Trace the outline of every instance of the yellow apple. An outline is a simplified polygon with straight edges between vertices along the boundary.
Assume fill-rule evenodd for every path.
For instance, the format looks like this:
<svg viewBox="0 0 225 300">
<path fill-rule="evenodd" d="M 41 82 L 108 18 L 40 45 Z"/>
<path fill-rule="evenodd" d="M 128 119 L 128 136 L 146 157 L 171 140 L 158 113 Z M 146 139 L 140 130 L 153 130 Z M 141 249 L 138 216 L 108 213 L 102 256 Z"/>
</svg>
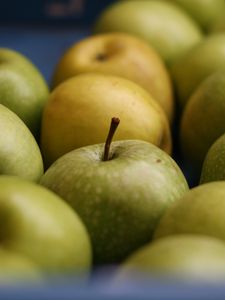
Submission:
<svg viewBox="0 0 225 300">
<path fill-rule="evenodd" d="M 92 72 L 97 72 L 119 76 L 129 79 L 137 83 L 149 91 L 155 100 L 159 102 L 171 123 L 174 113 L 174 108 L 173 89 L 169 74 L 164 63 L 158 53 L 149 45 L 144 40 L 125 33 L 106 33 L 87 37 L 71 46 L 60 59 L 54 71 L 52 82 L 54 87 L 66 79 L 81 73 Z"/>
<path fill-rule="evenodd" d="M 171 152 L 171 136 L 169 124 L 165 114 L 159 105 L 146 90 L 130 80 L 111 75 L 92 73 L 88 73 L 78 75 L 66 80 L 55 88 L 51 93 L 48 101 L 44 109 L 41 132 L 41 147 L 46 167 L 48 166 L 61 156 L 66 153 L 76 148 L 92 144 L 103 143 L 105 141 L 108 130 L 109 122 L 113 116 L 120 118 L 121 122 L 120 128 L 115 135 L 115 140 L 132 139 L 138 139 L 147 141 L 152 143 L 169 153 Z"/>
</svg>

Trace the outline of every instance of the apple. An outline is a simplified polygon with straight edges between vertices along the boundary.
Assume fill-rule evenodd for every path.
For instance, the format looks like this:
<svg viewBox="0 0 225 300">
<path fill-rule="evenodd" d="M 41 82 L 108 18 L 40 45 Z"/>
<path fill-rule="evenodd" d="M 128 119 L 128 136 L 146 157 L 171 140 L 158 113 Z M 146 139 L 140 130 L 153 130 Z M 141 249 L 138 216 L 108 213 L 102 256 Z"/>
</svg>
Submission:
<svg viewBox="0 0 225 300">
<path fill-rule="evenodd" d="M 174 115 L 174 108 L 173 89 L 171 80 L 168 72 L 161 58 L 155 50 L 143 40 L 128 34 L 122 33 L 106 33 L 87 37 L 78 42 L 73 45 L 63 54 L 55 68 L 52 81 L 54 87 L 66 79 L 81 73 L 92 72 L 97 72 L 105 74 L 110 74 L 123 77 L 133 81 L 145 88 L 162 107 L 171 123 Z"/>
<path fill-rule="evenodd" d="M 225 32 L 225 8 L 223 12 L 222 12 L 220 17 L 216 20 L 215 21 L 212 25 L 210 29 L 210 33 L 223 32 Z"/>
<path fill-rule="evenodd" d="M 95 264 L 109 264 L 118 263 L 133 251 L 147 242 L 151 240 L 156 225 L 165 210 L 169 207 L 187 192 L 188 185 L 184 176 L 177 164 L 167 153 L 151 143 L 139 140 L 126 140 L 116 141 L 111 144 L 113 133 L 119 122 L 118 118 L 113 118 L 106 143 L 91 145 L 76 149 L 62 156 L 51 165 L 40 180 L 40 184 L 51 190 L 65 200 L 79 215 L 86 226 L 91 237 Z"/>
<path fill-rule="evenodd" d="M 0 103 L 0 129 L 1 127 L 0 136 L 0 175 L 4 174 L 18 176 L 28 180 L 34 181 L 38 181 L 42 175 L 44 170 L 43 165 L 43 161 L 40 149 L 34 137 L 28 128 L 20 118 L 12 111 Z"/>
<path fill-rule="evenodd" d="M 181 117 L 180 136 L 181 150 L 184 159 L 188 161 L 192 165 L 194 170 L 199 173 L 201 171 L 202 165 L 208 150 L 218 137 L 224 133 L 225 133 L 225 125 L 224 121 L 225 117 L 225 70 L 214 73 L 205 79 L 194 92 L 188 101 Z"/>
<path fill-rule="evenodd" d="M 185 234 L 187 235 L 172 235 L 154 241 L 142 247 L 133 253 L 121 264 L 113 277 L 112 282 L 114 287 L 119 286 L 129 280 L 134 279 L 152 279 L 153 277 L 159 279 L 169 279 L 196 282 L 196 280 L 200 282 L 219 282 L 224 281 L 225 275 L 225 242 L 215 238 L 202 235 L 197 236 L 195 235 Z"/>
<path fill-rule="evenodd" d="M 167 1 L 155 0 L 150 1 L 140 0 L 134 0 L 132 1 L 128 1 L 116 2 L 109 6 L 98 16 L 93 29 L 94 33 L 111 32 L 126 32 L 137 36 L 147 41 L 161 56 L 166 64 L 170 65 L 200 41 L 204 38 L 200 28 L 196 23 L 185 11 Z"/>
<path fill-rule="evenodd" d="M 55 160 L 64 154 L 74 149 L 92 144 L 101 143 L 105 141 L 105 136 L 108 129 L 108 122 L 114 114 L 123 120 L 120 130 L 115 137 L 116 140 L 129 139 L 139 139 L 151 142 L 158 146 L 169 153 L 171 153 L 171 134 L 169 124 L 164 112 L 160 106 L 151 96 L 147 91 L 133 82 L 124 78 L 115 76 L 96 73 L 84 73 L 68 79 L 56 87 L 51 93 L 43 113 L 41 135 L 41 148 L 46 168 L 51 165 Z"/>
<path fill-rule="evenodd" d="M 18 177 L 3 175 L 0 178 L 0 216 L 1 228 L 0 232 L 1 242 L 1 247 L 7 252 L 26 258 L 35 264 L 45 276 L 52 275 L 78 274 L 79 273 L 86 275 L 90 270 L 92 252 L 89 237 L 86 229 L 79 217 L 62 199 L 42 186 Z"/>
<path fill-rule="evenodd" d="M 210 35 L 206 37 L 203 41 L 199 43 L 189 51 L 184 56 L 174 63 L 170 70 L 173 79 L 178 101 L 179 106 L 182 110 L 185 106 L 187 102 L 191 95 L 201 82 L 207 77 L 218 70 L 225 69 L 225 34 L 221 33 L 219 34 Z"/>
<path fill-rule="evenodd" d="M 0 273 L 0 285 L 9 285 L 22 283 L 23 284 L 28 284 L 28 282 L 33 284 L 36 283 L 43 283 L 44 281 L 44 276 L 36 264 L 26 257 L 17 253 L 11 252 L 10 250 L 1 248 L 0 251 L 0 264 L 1 268 Z"/>
<path fill-rule="evenodd" d="M 167 209 L 167 210 L 160 220 L 156 228 L 154 235 L 155 239 L 170 235 L 179 234 L 191 234 L 212 236 L 225 241 L 225 217 L 224 219 L 225 211 L 225 181 L 215 181 L 213 182 L 203 184 L 191 189 L 173 205 Z"/>
<path fill-rule="evenodd" d="M 201 172 L 200 183 L 202 184 L 208 182 L 214 181 L 225 180 L 225 134 L 224 134 L 218 138 L 210 147 L 204 160 Z"/>
<path fill-rule="evenodd" d="M 170 2 L 175 4 L 179 6 L 185 10 L 203 29 L 206 32 L 210 31 L 211 26 L 220 18 L 221 12 L 221 11 L 225 10 L 225 1 L 223 0 L 169 0 Z"/>
<path fill-rule="evenodd" d="M 25 123 L 37 139 L 39 138 L 40 127 L 42 111 L 48 97 L 49 93 L 47 84 L 41 73 L 31 61 L 20 53 L 11 49 L 5 48 L 0 48 L 0 103 L 4 105 L 16 113 Z"/>
</svg>

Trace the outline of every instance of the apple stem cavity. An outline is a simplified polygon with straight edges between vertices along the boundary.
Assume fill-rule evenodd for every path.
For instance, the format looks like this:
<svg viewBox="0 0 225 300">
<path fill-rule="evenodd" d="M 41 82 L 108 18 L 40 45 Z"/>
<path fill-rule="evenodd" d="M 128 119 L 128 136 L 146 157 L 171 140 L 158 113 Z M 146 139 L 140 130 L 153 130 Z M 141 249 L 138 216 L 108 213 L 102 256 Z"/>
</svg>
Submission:
<svg viewBox="0 0 225 300">
<path fill-rule="evenodd" d="M 113 117 L 111 120 L 110 128 L 108 134 L 105 144 L 104 150 L 103 161 L 108 161 L 109 159 L 109 155 L 110 147 L 113 137 L 118 126 L 120 122 L 120 119 L 116 117 Z"/>
<path fill-rule="evenodd" d="M 96 57 L 97 60 L 100 61 L 105 61 L 107 57 L 105 54 L 101 53 L 99 53 Z"/>
</svg>

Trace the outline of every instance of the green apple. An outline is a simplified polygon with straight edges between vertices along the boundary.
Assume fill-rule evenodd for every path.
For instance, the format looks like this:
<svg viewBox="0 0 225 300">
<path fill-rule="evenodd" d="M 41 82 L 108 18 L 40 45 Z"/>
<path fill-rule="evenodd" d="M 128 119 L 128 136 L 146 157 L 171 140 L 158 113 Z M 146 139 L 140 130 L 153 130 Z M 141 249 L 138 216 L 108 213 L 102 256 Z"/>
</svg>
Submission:
<svg viewBox="0 0 225 300">
<path fill-rule="evenodd" d="M 168 207 L 187 192 L 188 186 L 185 177 L 173 159 L 165 152 L 156 146 L 147 142 L 139 140 L 125 140 L 112 142 L 110 149 L 109 138 L 105 144 L 91 145 L 74 150 L 64 155 L 51 165 L 41 179 L 40 183 L 60 196 L 78 213 L 89 231 L 92 242 L 94 257 L 94 262 L 98 264 L 119 262 L 140 246 L 151 240 L 154 229 L 159 219 Z"/>
<path fill-rule="evenodd" d="M 106 8 L 98 17 L 94 26 L 94 33 L 107 32 L 126 32 L 137 36 L 147 41 L 161 56 L 167 65 L 171 64 L 191 48 L 197 43 L 202 40 L 203 36 L 200 27 L 196 24 L 194 20 L 190 18 L 188 14 L 177 6 L 172 4 L 167 1 L 157 0 L 148 1 L 142 0 L 135 0 L 131 1 L 127 1 L 117 2 Z"/>
<path fill-rule="evenodd" d="M 66 79 L 81 73 L 92 72 L 97 72 L 105 74 L 110 74 L 123 77 L 133 81 L 145 88 L 162 107 L 171 123 L 174 115 L 174 108 L 173 89 L 171 80 L 168 72 L 161 58 L 155 50 L 142 40 L 131 35 L 123 33 L 106 33 L 87 37 L 76 43 L 68 49 L 60 59 L 55 68 L 52 81 L 54 87 Z"/>
<path fill-rule="evenodd" d="M 212 25 L 210 29 L 210 33 L 223 32 L 225 32 L 225 8 L 224 10 L 221 14 L 221 15 Z"/>
<path fill-rule="evenodd" d="M 6 106 L 17 114 L 24 122 L 35 136 L 37 139 L 39 135 L 41 118 L 43 108 L 47 100 L 49 93 L 47 83 L 40 72 L 29 59 L 16 51 L 6 48 L 0 48 L 0 103 Z"/>
<path fill-rule="evenodd" d="M 221 11 L 225 10 L 225 1 L 223 0 L 168 0 L 171 2 L 179 6 L 185 10 L 203 29 L 204 31 L 208 32 L 213 24 L 220 18 L 221 12 Z"/>
<path fill-rule="evenodd" d="M 9 285 L 16 284 L 20 283 L 25 284 L 32 282 L 32 284 L 37 283 L 44 283 L 44 276 L 37 265 L 32 261 L 28 258 L 21 255 L 17 253 L 12 252 L 7 249 L 1 248 L 0 251 L 0 285 Z"/>
<path fill-rule="evenodd" d="M 202 82 L 191 96 L 184 110 L 181 118 L 180 135 L 181 149 L 183 156 L 193 167 L 196 171 L 200 171 L 206 154 L 210 147 L 218 137 L 225 133 L 225 121 L 224 123 L 225 115 L 225 70 L 216 72 L 211 75 Z"/>
<path fill-rule="evenodd" d="M 18 176 L 28 180 L 35 181 L 39 180 L 43 173 L 43 161 L 41 153 L 38 145 L 34 137 L 30 131 L 24 123 L 16 114 L 6 107 L 0 103 L 0 129 L 1 127 L 0 136 L 0 175 L 4 174 Z"/>
<path fill-rule="evenodd" d="M 96 73 L 84 73 L 68 79 L 59 85 L 53 90 L 45 107 L 43 114 L 41 136 L 41 147 L 44 159 L 45 165 L 48 166 L 61 156 L 66 153 L 76 148 L 92 144 L 101 143 L 105 141 L 105 137 L 108 129 L 108 122 L 112 116 L 118 116 L 122 121 L 120 131 L 116 134 L 115 139 L 119 140 L 126 139 L 139 139 L 151 142 L 169 153 L 171 152 L 171 136 L 169 124 L 164 112 L 160 106 L 151 96 L 147 91 L 133 82 L 124 78 L 115 76 Z"/>
<path fill-rule="evenodd" d="M 113 284 L 120 284 L 124 281 L 136 278 L 152 278 L 152 276 L 159 278 L 169 278 L 175 280 L 195 281 L 206 282 L 220 282 L 225 279 L 225 245 L 224 241 L 211 237 L 200 235 L 199 236 L 187 234 L 188 235 L 178 235 L 168 236 L 154 241 L 142 247 L 133 253 L 131 255 L 118 269 L 113 279 Z"/>
<path fill-rule="evenodd" d="M 155 238 L 159 238 L 165 236 L 177 234 L 201 234 L 215 237 L 220 239 L 225 240 L 225 217 L 224 219 L 225 211 L 225 181 L 213 181 L 215 182 L 206 183 L 198 186 L 190 190 L 167 210 L 160 220 L 156 228 L 154 236 Z"/>
<path fill-rule="evenodd" d="M 225 69 L 225 34 L 222 33 L 218 34 L 210 35 L 201 42 L 187 52 L 183 57 L 173 64 L 171 68 L 171 75 L 173 79 L 175 88 L 177 95 L 179 107 L 183 108 L 186 104 L 191 95 L 201 82 L 207 77 L 216 71 L 221 69 Z"/>
<path fill-rule="evenodd" d="M 225 134 L 224 134 L 218 138 L 212 145 L 209 149 L 205 158 L 201 172 L 201 176 L 200 181 L 201 185 L 203 183 L 214 181 L 225 180 Z"/>
<path fill-rule="evenodd" d="M 62 199 L 42 186 L 17 177 L 2 175 L 0 178 L 0 231 L 1 245 L 4 250 L 23 256 L 35 264 L 45 276 L 52 275 L 63 275 L 69 273 L 89 272 L 92 254 L 89 237 L 87 231 L 79 217 Z"/>
</svg>

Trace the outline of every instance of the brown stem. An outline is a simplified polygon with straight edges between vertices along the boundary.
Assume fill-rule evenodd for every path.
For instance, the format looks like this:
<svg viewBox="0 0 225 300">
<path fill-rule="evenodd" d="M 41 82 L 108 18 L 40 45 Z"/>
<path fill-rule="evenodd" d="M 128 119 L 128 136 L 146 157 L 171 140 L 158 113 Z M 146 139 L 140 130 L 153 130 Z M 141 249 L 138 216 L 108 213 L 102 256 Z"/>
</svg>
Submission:
<svg viewBox="0 0 225 300">
<path fill-rule="evenodd" d="M 119 124 L 120 120 L 119 118 L 114 117 L 111 119 L 111 123 L 109 131 L 105 144 L 103 159 L 103 161 L 108 161 L 109 159 L 109 152 L 111 143 L 115 132 Z"/>
</svg>

